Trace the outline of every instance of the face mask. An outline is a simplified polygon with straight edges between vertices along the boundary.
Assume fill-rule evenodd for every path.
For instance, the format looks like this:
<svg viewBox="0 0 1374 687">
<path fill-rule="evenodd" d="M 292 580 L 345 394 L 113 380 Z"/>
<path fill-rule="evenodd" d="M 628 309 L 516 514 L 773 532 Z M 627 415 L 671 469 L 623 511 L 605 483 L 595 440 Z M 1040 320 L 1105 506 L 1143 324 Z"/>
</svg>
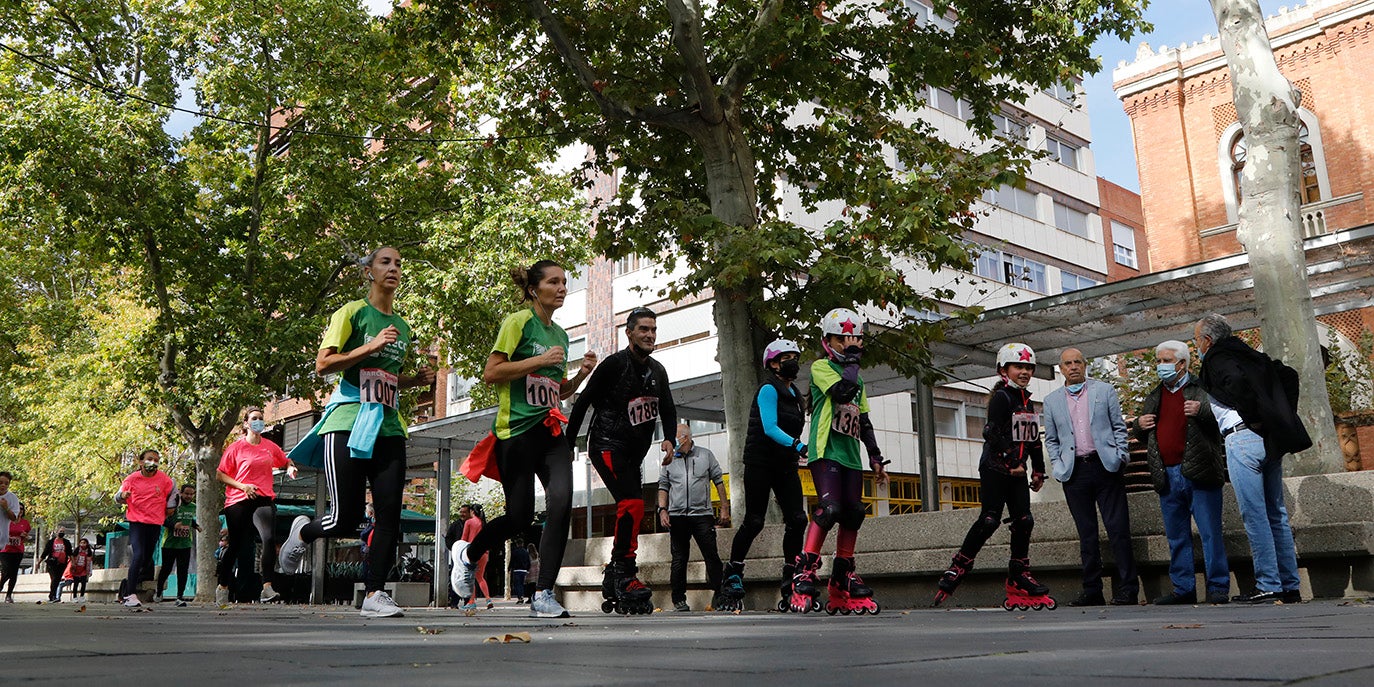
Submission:
<svg viewBox="0 0 1374 687">
<path fill-rule="evenodd" d="M 798 377 L 800 368 L 799 361 L 795 360 L 786 360 L 779 363 L 778 375 L 784 379 L 793 380 Z"/>
<path fill-rule="evenodd" d="M 248 424 L 250 430 L 259 434 L 263 433 L 265 429 L 265 421 L 261 419 L 250 420 Z"/>
<path fill-rule="evenodd" d="M 1177 377 L 1176 364 L 1174 363 L 1157 363 L 1157 374 L 1161 381 L 1169 382 Z"/>
<path fill-rule="evenodd" d="M 155 472 L 158 468 L 158 463 L 151 461 L 145 461 L 142 467 L 143 471 L 150 473 Z"/>
<path fill-rule="evenodd" d="M 1067 385 L 1065 387 L 1069 393 L 1074 394 L 1078 394 L 1085 387 L 1085 381 L 1080 383 Z"/>
</svg>

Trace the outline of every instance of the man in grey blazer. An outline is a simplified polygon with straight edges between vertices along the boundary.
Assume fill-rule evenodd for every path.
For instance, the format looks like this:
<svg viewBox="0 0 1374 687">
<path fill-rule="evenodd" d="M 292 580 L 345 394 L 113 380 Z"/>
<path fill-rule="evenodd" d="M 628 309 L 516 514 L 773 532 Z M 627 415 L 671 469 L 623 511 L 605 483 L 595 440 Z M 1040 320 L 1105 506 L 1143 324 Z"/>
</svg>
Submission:
<svg viewBox="0 0 1374 687">
<path fill-rule="evenodd" d="M 1069 603 L 1073 606 L 1105 605 L 1097 514 L 1100 510 L 1116 564 L 1116 574 L 1111 602 L 1114 606 L 1138 604 L 1139 584 L 1131 544 L 1128 509 L 1122 472 L 1127 460 L 1127 431 L 1117 393 L 1110 384 L 1086 378 L 1086 364 L 1081 351 L 1072 348 L 1062 351 L 1059 367 L 1065 378 L 1065 386 L 1048 394 L 1044 403 L 1045 450 L 1051 464 L 1052 477 L 1062 483 L 1068 506 L 1079 533 L 1084 587 L 1078 598 Z"/>
</svg>

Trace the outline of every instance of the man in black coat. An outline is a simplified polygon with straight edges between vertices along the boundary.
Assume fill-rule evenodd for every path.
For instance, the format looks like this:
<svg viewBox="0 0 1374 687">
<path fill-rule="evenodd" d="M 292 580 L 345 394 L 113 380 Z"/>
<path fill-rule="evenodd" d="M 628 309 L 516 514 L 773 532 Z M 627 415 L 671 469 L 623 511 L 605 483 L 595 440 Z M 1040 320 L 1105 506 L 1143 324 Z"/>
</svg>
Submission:
<svg viewBox="0 0 1374 687">
<path fill-rule="evenodd" d="M 1233 335 L 1229 324 L 1221 315 L 1210 314 L 1195 325 L 1195 343 L 1201 358 L 1200 384 L 1207 392 L 1226 450 L 1228 470 L 1251 549 L 1256 581 L 1256 591 L 1232 599 L 1240 603 L 1301 602 L 1298 568 L 1292 532 L 1284 503 L 1281 460 L 1284 454 L 1306 450 L 1313 443 L 1297 413 L 1298 377 L 1294 370 L 1257 351 Z"/>
</svg>

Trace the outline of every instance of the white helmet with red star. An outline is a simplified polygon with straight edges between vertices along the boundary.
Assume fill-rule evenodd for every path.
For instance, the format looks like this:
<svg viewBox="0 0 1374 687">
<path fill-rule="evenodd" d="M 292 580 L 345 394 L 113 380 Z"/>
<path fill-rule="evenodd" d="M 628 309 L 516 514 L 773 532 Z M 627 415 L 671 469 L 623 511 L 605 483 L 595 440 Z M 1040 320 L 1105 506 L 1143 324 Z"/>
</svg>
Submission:
<svg viewBox="0 0 1374 687">
<path fill-rule="evenodd" d="M 1008 343 L 1001 348 L 997 355 L 996 364 L 999 369 L 1010 363 L 1019 363 L 1032 365 L 1036 365 L 1036 359 L 1035 352 L 1028 345 L 1021 343 Z"/>
<path fill-rule="evenodd" d="M 866 322 L 857 312 L 847 308 L 837 308 L 830 311 L 822 318 L 821 325 L 823 336 L 833 335 L 838 336 L 863 336 Z"/>
</svg>

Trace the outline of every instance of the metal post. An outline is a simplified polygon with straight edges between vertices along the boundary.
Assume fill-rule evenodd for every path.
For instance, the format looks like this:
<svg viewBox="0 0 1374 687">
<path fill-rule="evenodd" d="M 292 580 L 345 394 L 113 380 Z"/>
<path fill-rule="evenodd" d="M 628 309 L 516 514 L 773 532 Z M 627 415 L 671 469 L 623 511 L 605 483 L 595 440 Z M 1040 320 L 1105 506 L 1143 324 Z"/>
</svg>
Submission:
<svg viewBox="0 0 1374 687">
<path fill-rule="evenodd" d="M 311 603 L 323 603 L 325 596 L 326 553 L 327 538 L 321 537 L 311 544 L 311 559 L 312 563 L 311 580 Z M 327 495 L 327 486 L 325 474 L 322 470 L 316 476 L 315 512 L 318 519 L 320 513 L 324 512 Z"/>
<path fill-rule="evenodd" d="M 434 607 L 441 608 L 448 605 L 449 570 L 448 552 L 445 543 L 451 508 L 451 493 L 453 469 L 452 448 L 447 445 L 439 449 L 439 459 L 437 465 L 437 484 L 438 498 L 436 506 L 435 529 L 435 545 L 433 566 L 435 571 L 433 582 L 434 594 Z"/>
<path fill-rule="evenodd" d="M 932 512 L 940 510 L 940 489 L 936 451 L 933 388 L 930 384 L 919 382 L 915 391 L 917 404 L 917 424 L 918 452 L 920 464 L 922 511 Z"/>
</svg>

